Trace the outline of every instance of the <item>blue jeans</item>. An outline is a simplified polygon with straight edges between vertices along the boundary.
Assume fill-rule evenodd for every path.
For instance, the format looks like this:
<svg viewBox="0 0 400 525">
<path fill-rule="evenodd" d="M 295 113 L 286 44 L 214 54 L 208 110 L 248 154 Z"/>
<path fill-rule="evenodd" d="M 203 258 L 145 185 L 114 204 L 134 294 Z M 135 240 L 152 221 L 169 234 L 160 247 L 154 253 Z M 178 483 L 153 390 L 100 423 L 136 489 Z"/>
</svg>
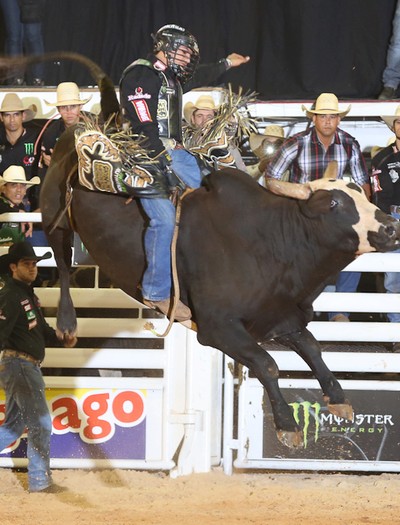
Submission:
<svg viewBox="0 0 400 525">
<path fill-rule="evenodd" d="M 0 361 L 0 384 L 6 393 L 6 406 L 5 419 L 0 428 L 0 452 L 6 448 L 21 436 L 26 428 L 28 429 L 27 451 L 29 488 L 32 491 L 39 491 L 52 484 L 50 468 L 50 439 L 52 427 L 52 422 L 45 396 L 45 386 L 42 374 L 39 367 L 25 360 L 7 356 Z"/>
<path fill-rule="evenodd" d="M 400 83 L 400 0 L 398 0 L 395 13 L 392 24 L 392 34 L 386 57 L 386 66 L 384 70 L 382 79 L 384 86 L 390 87 L 396 89 Z"/>
<path fill-rule="evenodd" d="M 395 293 L 400 294 L 400 272 L 388 272 L 384 274 L 384 286 L 387 293 Z M 392 313 L 388 312 L 387 317 L 390 322 L 400 322 L 400 313 Z M 400 253 L 399 249 L 392 253 Z"/>
<path fill-rule="evenodd" d="M 400 272 L 388 272 L 384 274 L 384 286 L 387 293 L 400 293 Z M 388 312 L 387 317 L 390 322 L 400 322 L 400 313 L 392 313 Z M 395 219 L 400 220 L 400 215 L 392 212 L 391 214 Z M 393 252 L 394 253 L 400 253 L 400 249 Z"/>
<path fill-rule="evenodd" d="M 160 198 L 141 199 L 142 206 L 150 221 L 145 233 L 144 243 L 145 247 L 147 266 L 142 282 L 142 293 L 144 298 L 154 301 L 164 300 L 171 296 L 171 244 L 173 236 L 175 221 L 175 208 L 169 199 Z M 172 159 L 172 169 L 182 179 L 184 183 L 193 188 L 199 187 L 201 182 L 201 171 L 194 156 L 183 149 L 169 151 Z"/>
<path fill-rule="evenodd" d="M 349 293 L 352 292 L 356 292 L 361 276 L 361 272 L 343 272 L 345 271 L 339 273 L 336 283 L 336 292 L 345 292 Z M 328 314 L 328 319 L 330 320 L 339 313 L 341 313 L 347 317 L 350 315 L 348 312 L 332 312 Z"/>
<path fill-rule="evenodd" d="M 18 0 L 0 0 L 0 6 L 3 12 L 6 32 L 5 51 L 8 56 L 16 56 L 25 54 L 28 55 L 38 55 L 44 53 L 44 47 L 41 23 L 22 23 L 20 20 L 20 9 L 18 4 Z M 44 71 L 44 64 L 34 64 L 32 68 L 33 77 L 43 79 Z M 18 73 L 16 76 L 24 76 Z"/>
</svg>

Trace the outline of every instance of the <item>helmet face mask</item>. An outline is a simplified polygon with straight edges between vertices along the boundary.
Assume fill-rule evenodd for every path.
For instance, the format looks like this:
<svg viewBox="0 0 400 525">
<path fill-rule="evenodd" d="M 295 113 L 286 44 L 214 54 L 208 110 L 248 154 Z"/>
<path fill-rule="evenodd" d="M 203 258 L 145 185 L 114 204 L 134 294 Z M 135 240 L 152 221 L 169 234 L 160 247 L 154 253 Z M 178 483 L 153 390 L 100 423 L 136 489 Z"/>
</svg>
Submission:
<svg viewBox="0 0 400 525">
<path fill-rule="evenodd" d="M 154 53 L 161 51 L 165 54 L 169 67 L 182 82 L 187 82 L 193 75 L 200 57 L 198 45 L 196 39 L 187 31 L 183 28 L 173 24 L 161 27 L 153 37 L 154 41 Z"/>
</svg>

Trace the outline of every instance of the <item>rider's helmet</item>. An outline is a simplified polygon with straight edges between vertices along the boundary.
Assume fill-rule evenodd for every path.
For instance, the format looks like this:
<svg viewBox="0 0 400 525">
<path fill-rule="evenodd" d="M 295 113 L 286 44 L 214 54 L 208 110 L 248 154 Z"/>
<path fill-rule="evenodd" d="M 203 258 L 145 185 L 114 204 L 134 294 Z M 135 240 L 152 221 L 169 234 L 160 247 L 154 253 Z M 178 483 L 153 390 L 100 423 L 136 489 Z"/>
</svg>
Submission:
<svg viewBox="0 0 400 525">
<path fill-rule="evenodd" d="M 178 78 L 184 83 L 191 79 L 200 57 L 198 43 L 194 36 L 181 26 L 170 24 L 160 28 L 155 35 L 152 35 L 154 42 L 154 53 L 161 51 L 165 53 L 169 66 Z M 189 63 L 185 65 L 180 64 L 177 60 L 177 52 L 180 46 L 188 48 L 191 52 L 191 58 Z"/>
</svg>

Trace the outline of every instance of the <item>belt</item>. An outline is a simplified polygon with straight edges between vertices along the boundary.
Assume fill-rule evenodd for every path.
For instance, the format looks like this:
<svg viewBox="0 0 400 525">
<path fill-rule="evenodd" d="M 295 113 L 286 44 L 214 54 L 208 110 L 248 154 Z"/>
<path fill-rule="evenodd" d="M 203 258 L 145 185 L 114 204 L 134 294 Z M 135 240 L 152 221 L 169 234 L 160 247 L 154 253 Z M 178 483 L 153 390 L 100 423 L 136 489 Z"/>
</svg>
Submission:
<svg viewBox="0 0 400 525">
<path fill-rule="evenodd" d="M 2 351 L 2 360 L 6 357 L 14 357 L 22 359 L 32 363 L 37 366 L 40 366 L 41 362 L 41 361 L 36 359 L 31 355 L 27 353 L 14 350 L 11 350 L 7 349 Z"/>
</svg>

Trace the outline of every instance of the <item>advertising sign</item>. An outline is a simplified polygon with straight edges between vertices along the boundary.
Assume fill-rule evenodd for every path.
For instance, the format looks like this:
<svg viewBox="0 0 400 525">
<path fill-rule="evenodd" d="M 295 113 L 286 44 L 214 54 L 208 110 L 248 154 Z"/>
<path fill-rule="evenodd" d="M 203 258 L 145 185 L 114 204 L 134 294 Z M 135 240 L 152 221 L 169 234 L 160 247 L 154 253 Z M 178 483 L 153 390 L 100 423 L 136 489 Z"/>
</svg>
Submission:
<svg viewBox="0 0 400 525">
<path fill-rule="evenodd" d="M 331 414 L 321 402 L 321 389 L 289 388 L 281 391 L 293 410 L 293 414 L 302 431 L 304 444 L 304 448 L 296 449 L 290 449 L 282 444 L 277 440 L 272 415 L 271 407 L 268 396 L 264 395 L 263 404 L 263 458 L 300 459 L 306 459 L 366 461 L 400 461 L 400 416 L 399 391 L 377 390 L 351 390 L 351 401 L 354 411 L 354 421 L 350 421 Z"/>
<path fill-rule="evenodd" d="M 53 389 L 45 391 L 53 423 L 53 430 L 51 440 L 51 457 L 61 458 L 120 459 L 127 459 L 144 460 L 146 456 L 146 390 L 90 389 L 77 389 Z M 0 457 L 26 457 L 26 434 L 1 452 Z M 5 400 L 4 392 L 0 389 L 0 425 L 4 422 Z"/>
</svg>

